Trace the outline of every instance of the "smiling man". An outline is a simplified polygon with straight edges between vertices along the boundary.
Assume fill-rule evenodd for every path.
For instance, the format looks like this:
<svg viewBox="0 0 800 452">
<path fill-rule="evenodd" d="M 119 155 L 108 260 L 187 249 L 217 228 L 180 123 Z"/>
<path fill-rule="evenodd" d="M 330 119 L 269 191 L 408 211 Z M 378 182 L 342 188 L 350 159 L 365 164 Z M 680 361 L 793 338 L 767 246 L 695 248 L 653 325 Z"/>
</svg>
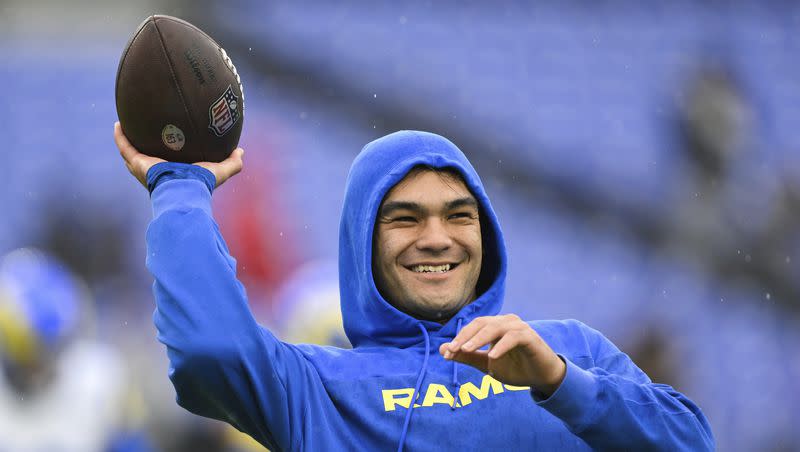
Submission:
<svg viewBox="0 0 800 452">
<path fill-rule="evenodd" d="M 600 333 L 576 321 L 524 321 L 512 314 L 498 315 L 503 305 L 507 258 L 500 226 L 478 175 L 460 150 L 445 138 L 425 132 L 401 131 L 369 143 L 354 161 L 348 177 L 339 234 L 339 279 L 344 328 L 353 349 L 284 343 L 256 323 L 248 307 L 244 289 L 236 278 L 236 267 L 212 217 L 210 199 L 214 188 L 242 170 L 241 149 L 224 162 L 192 165 L 168 163 L 137 153 L 116 125 L 114 137 L 130 172 L 151 191 L 154 218 L 148 230 L 147 266 L 155 278 L 155 322 L 170 359 L 170 375 L 181 405 L 197 414 L 227 421 L 273 450 L 701 450 L 715 447 L 708 423 L 696 405 L 669 386 L 654 383 Z"/>
<path fill-rule="evenodd" d="M 373 273 L 376 285 L 384 298 L 401 311 L 416 317 L 431 320 L 446 321 L 463 306 L 476 298 L 476 286 L 481 267 L 482 251 L 478 203 L 455 172 L 421 168 L 412 169 L 407 176 L 389 191 L 380 207 L 373 240 Z"/>
</svg>

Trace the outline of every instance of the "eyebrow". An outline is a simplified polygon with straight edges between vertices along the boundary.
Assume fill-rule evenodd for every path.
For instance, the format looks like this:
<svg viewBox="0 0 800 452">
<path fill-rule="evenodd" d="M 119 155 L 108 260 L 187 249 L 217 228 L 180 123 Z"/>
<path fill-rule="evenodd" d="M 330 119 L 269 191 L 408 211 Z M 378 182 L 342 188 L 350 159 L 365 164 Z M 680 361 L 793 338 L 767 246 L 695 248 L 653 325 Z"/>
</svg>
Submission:
<svg viewBox="0 0 800 452">
<path fill-rule="evenodd" d="M 420 204 L 408 201 L 389 201 L 384 203 L 379 212 L 381 216 L 389 216 L 394 212 L 400 210 L 405 210 L 420 213 L 425 210 Z M 472 207 L 477 208 L 479 203 L 472 197 L 464 197 L 445 202 L 445 210 L 451 210 L 463 207 Z"/>
<path fill-rule="evenodd" d="M 379 213 L 383 216 L 389 216 L 394 212 L 400 210 L 405 210 L 412 211 L 418 213 L 422 211 L 422 207 L 418 204 L 413 202 L 405 201 L 387 201 L 381 208 Z"/>
<path fill-rule="evenodd" d="M 478 203 L 474 198 L 470 196 L 471 197 L 465 197 L 450 201 L 445 204 L 446 210 L 450 210 L 457 209 L 463 207 L 471 207 L 478 208 Z"/>
</svg>

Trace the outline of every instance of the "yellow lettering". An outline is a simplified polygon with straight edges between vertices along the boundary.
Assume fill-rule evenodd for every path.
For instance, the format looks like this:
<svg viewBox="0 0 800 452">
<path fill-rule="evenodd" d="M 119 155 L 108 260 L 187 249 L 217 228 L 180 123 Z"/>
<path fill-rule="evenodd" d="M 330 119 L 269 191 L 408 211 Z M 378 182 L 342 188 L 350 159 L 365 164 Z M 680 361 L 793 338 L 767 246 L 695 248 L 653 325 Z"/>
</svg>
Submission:
<svg viewBox="0 0 800 452">
<path fill-rule="evenodd" d="M 385 411 L 395 411 L 397 404 L 408 409 L 410 406 L 412 397 L 414 392 L 414 388 L 403 388 L 397 389 L 382 390 L 382 393 Z"/>
<path fill-rule="evenodd" d="M 477 387 L 471 382 L 464 383 L 460 388 L 458 394 L 461 406 L 465 406 L 473 402 L 470 396 L 474 396 L 477 400 L 482 400 L 488 397 L 490 389 L 495 394 L 503 393 L 504 389 L 502 383 L 488 375 L 484 375 L 480 388 Z"/>
<path fill-rule="evenodd" d="M 429 407 L 435 404 L 445 404 L 449 406 L 463 407 L 470 404 L 475 400 L 484 400 L 491 394 L 497 395 L 505 391 L 528 391 L 532 388 L 525 386 L 517 386 L 504 384 L 488 375 L 484 375 L 478 388 L 473 382 L 467 382 L 459 387 L 457 400 L 445 385 L 433 383 L 429 384 L 421 405 L 419 403 L 420 395 L 419 393 L 413 407 Z M 385 411 L 395 411 L 398 406 L 408 409 L 411 405 L 414 388 L 402 388 L 398 389 L 382 389 L 382 395 Z"/>
<path fill-rule="evenodd" d="M 430 384 L 426 392 L 422 405 L 424 407 L 431 406 L 435 403 L 441 403 L 449 405 L 447 406 L 452 406 L 454 402 L 454 398 L 445 386 L 440 384 Z"/>
</svg>

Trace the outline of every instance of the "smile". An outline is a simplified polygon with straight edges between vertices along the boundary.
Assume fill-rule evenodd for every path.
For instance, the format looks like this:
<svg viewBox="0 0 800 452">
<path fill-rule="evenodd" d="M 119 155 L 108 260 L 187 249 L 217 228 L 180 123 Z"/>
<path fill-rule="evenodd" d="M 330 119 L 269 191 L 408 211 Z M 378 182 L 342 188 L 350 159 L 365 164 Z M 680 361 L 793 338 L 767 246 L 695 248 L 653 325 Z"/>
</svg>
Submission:
<svg viewBox="0 0 800 452">
<path fill-rule="evenodd" d="M 458 264 L 448 264 L 436 265 L 427 265 L 421 264 L 408 267 L 408 269 L 416 273 L 445 273 L 457 267 Z"/>
</svg>

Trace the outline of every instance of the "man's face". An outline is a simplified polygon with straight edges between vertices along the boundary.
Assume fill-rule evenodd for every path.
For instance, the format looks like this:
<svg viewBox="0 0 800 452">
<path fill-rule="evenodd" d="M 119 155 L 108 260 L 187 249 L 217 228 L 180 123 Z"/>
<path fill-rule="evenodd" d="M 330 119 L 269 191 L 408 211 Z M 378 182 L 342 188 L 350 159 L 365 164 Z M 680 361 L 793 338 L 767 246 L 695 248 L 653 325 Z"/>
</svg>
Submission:
<svg viewBox="0 0 800 452">
<path fill-rule="evenodd" d="M 476 298 L 476 286 L 481 269 L 482 245 L 478 204 L 461 179 L 449 173 L 415 168 L 388 192 L 379 209 L 375 227 L 372 268 L 376 284 L 383 297 L 398 309 L 419 318 L 441 321 L 446 321 L 462 307 Z"/>
</svg>

